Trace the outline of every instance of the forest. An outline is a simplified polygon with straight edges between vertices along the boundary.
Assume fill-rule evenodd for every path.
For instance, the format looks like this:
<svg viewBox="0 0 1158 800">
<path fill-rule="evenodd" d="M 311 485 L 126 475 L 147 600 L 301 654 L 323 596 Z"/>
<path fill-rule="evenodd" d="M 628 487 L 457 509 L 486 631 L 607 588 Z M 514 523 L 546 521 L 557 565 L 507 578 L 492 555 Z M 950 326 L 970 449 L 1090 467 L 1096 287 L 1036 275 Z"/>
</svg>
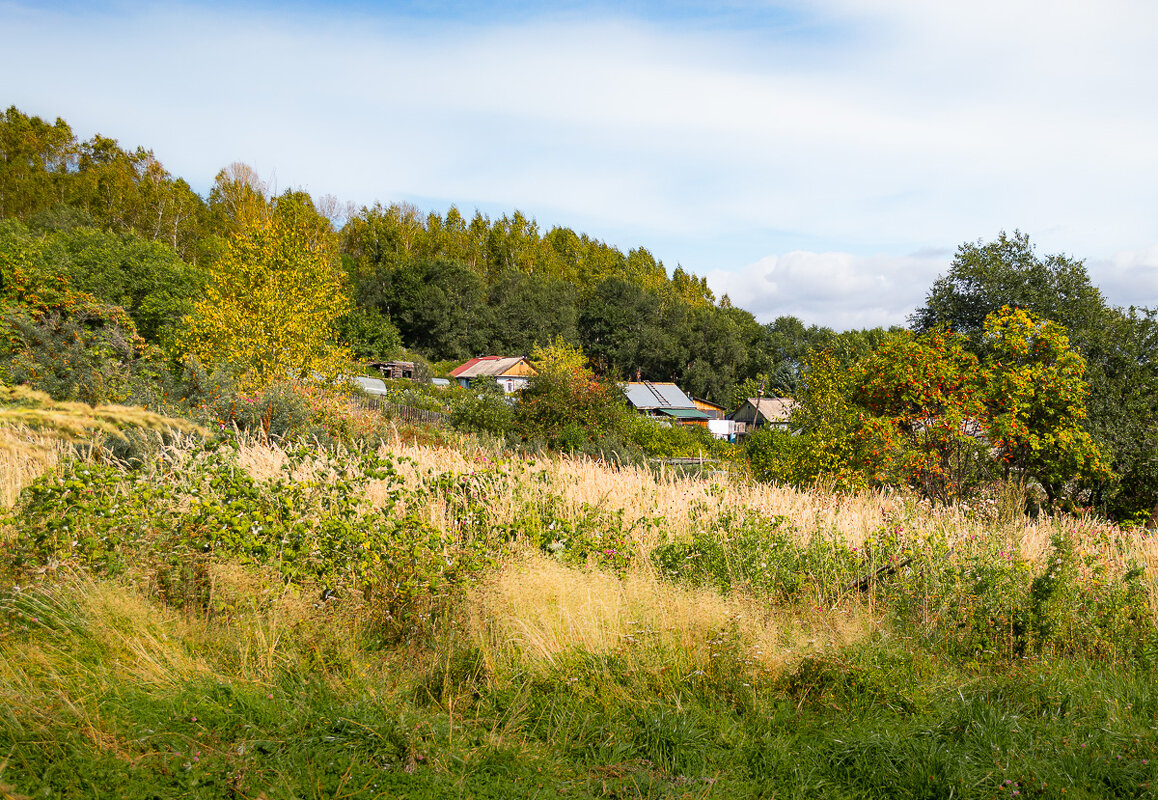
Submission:
<svg viewBox="0 0 1158 800">
<path fill-rule="evenodd" d="M 949 271 L 933 284 L 906 329 L 835 331 L 786 316 L 764 325 L 678 265 L 670 271 L 641 245 L 625 253 L 589 235 L 558 226 L 546 231 L 519 210 L 497 218 L 395 204 L 357 208 L 291 188 L 275 195 L 252 169 L 236 162 L 221 170 L 203 198 L 145 147 L 128 148 L 100 134 L 81 142 L 62 118 L 52 123 L 11 107 L 0 118 L 0 260 L 6 340 L 0 363 L 6 381 L 45 390 L 57 401 L 130 402 L 160 408 L 171 398 L 192 396 L 187 373 L 191 358 L 212 371 L 227 338 L 248 327 L 279 328 L 287 355 L 262 366 L 266 376 L 307 368 L 301 354 L 328 352 L 331 360 L 366 361 L 406 355 L 440 372 L 477 354 L 524 354 L 555 344 L 580 350 L 591 374 L 603 380 L 675 381 L 686 393 L 734 408 L 749 396 L 795 396 L 801 402 L 793 439 L 756 437 L 744 453 L 757 477 L 804 485 L 825 474 L 852 485 L 910 484 L 933 498 L 958 499 L 1011 474 L 1033 478 L 1051 503 L 1092 509 L 1120 520 L 1148 521 L 1158 502 L 1158 323 L 1153 309 L 1112 307 L 1091 282 L 1081 259 L 1039 253 L 1020 231 L 960 245 Z M 1021 369 L 995 373 L 1003 348 L 1014 363 L 1010 325 L 986 321 L 1006 308 L 1029 312 L 1019 335 L 1042 353 L 1022 357 Z M 993 464 L 964 439 L 970 423 L 1004 426 L 1009 446 Z M 252 363 L 269 355 L 266 344 L 251 340 L 227 358 Z M 1045 374 L 1068 380 L 1060 401 L 1046 404 Z M 935 442 L 928 419 L 949 431 Z M 233 310 L 209 307 L 228 295 Z M 1010 399 L 1016 381 L 1023 381 L 1021 399 Z"/>
</svg>

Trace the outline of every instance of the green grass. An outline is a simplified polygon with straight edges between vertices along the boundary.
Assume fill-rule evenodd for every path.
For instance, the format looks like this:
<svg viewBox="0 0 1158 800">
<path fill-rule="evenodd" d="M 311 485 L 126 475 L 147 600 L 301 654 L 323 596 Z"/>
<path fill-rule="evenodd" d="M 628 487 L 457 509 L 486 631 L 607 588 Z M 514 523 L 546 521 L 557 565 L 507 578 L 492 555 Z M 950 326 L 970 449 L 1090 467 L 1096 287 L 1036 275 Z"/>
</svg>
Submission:
<svg viewBox="0 0 1158 800">
<path fill-rule="evenodd" d="M 155 608 L 150 600 L 126 601 L 88 583 L 89 599 L 57 589 L 21 594 L 7 602 L 0 654 L 4 661 L 0 749 L 8 759 L 0 780 L 28 797 L 558 797 L 1010 797 L 1152 797 L 1158 777 L 1158 691 L 1149 673 L 1076 660 L 1035 660 L 967 670 L 947 656 L 885 634 L 827 654 L 804 659 L 783 674 L 752 677 L 738 657 L 711 676 L 677 676 L 667 681 L 631 668 L 622 655 L 574 652 L 551 667 L 488 671 L 478 651 L 453 634 L 416 648 L 375 650 L 360 642 L 326 641 L 325 625 L 349 626 L 349 619 L 303 619 L 282 629 L 273 670 L 248 680 L 228 675 L 229 648 L 201 644 L 215 624 Z"/>
<path fill-rule="evenodd" d="M 446 502 L 454 529 L 434 536 L 426 523 L 399 524 L 358 502 L 370 468 L 385 486 L 396 486 L 390 466 L 357 454 L 327 462 L 331 483 L 244 480 L 224 455 L 207 454 L 203 466 L 121 475 L 116 468 L 63 467 L 66 480 L 35 485 L 12 515 L 0 558 L 0 798 L 600 798 L 1146 798 L 1158 795 L 1158 685 L 1153 678 L 1154 629 L 1147 575 L 1057 539 L 1044 566 L 1007 557 L 1003 530 L 950 556 L 943 540 L 909 540 L 893 525 L 862 550 L 817 533 L 803 537 L 786 519 L 720 515 L 689 539 L 658 545 L 646 560 L 599 559 L 635 529 L 614 514 L 584 508 L 580 519 L 518 517 L 501 531 L 488 516 L 491 472 L 431 479 L 416 491 L 395 487 L 398 503 Z M 908 554 L 916 565 L 882 578 L 865 592 L 842 590 L 850 579 Z M 347 552 L 349 531 L 363 531 L 368 519 L 380 527 L 371 547 Z M 557 533 L 566 522 L 569 549 L 554 553 L 537 525 Z M 202 546 L 213 525 L 236 531 L 236 542 L 215 533 L 213 549 Z M 292 533 L 302 544 L 292 562 L 284 545 Z"/>
</svg>

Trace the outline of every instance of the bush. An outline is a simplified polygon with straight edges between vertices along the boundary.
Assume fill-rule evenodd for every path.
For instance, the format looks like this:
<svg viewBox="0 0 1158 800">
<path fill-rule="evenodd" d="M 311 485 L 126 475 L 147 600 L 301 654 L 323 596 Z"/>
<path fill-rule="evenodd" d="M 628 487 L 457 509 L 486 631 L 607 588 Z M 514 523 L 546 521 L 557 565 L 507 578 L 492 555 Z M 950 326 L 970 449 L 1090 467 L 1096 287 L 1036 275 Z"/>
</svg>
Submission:
<svg viewBox="0 0 1158 800">
<path fill-rule="evenodd" d="M 637 415 L 629 415 L 625 421 L 625 438 L 650 458 L 693 458 L 697 457 L 718 458 L 726 457 L 731 449 L 727 442 L 712 436 L 704 426 L 667 424 Z"/>
<path fill-rule="evenodd" d="M 520 392 L 515 417 L 517 426 L 525 438 L 543 437 L 551 447 L 570 451 L 579 450 L 584 441 L 590 441 L 608 432 L 622 430 L 627 412 L 622 392 L 614 383 L 596 378 L 590 371 L 583 368 L 547 365 L 540 373 L 531 379 L 528 386 Z"/>
<path fill-rule="evenodd" d="M 812 477 L 801 470 L 801 466 L 804 462 L 802 451 L 808 446 L 807 438 L 776 427 L 764 427 L 745 437 L 742 447 L 743 454 L 748 463 L 752 474 L 757 480 L 796 485 L 807 482 Z"/>
<path fill-rule="evenodd" d="M 0 296 L 6 311 L 0 317 L 0 377 L 12 384 L 24 384 L 47 393 L 55 400 L 80 401 L 92 404 L 132 402 L 140 397 L 146 402 L 155 399 L 150 384 L 161 384 L 166 376 L 162 353 L 139 336 L 130 316 L 120 307 L 104 305 L 91 295 L 75 291 L 64 278 L 26 273 L 19 263 L 5 263 L 0 258 L 0 269 L 3 273 Z"/>
<path fill-rule="evenodd" d="M 205 574 L 204 558 L 224 558 L 276 571 L 286 582 L 324 589 L 323 596 L 352 594 L 373 600 L 382 620 L 396 633 L 405 633 L 437 604 L 449 597 L 451 587 L 474 576 L 494 560 L 488 537 L 449 537 L 415 517 L 414 512 L 398 513 L 405 495 L 394 461 L 368 449 L 351 452 L 306 447 L 284 450 L 287 459 L 275 477 L 257 481 L 238 466 L 236 443 L 228 439 L 193 450 L 179 468 L 126 472 L 111 466 L 68 460 L 26 489 L 13 516 L 21 521 L 5 565 L 19 575 L 55 564 L 112 576 L 130 569 L 141 570 L 168 602 L 180 597 L 208 603 L 208 587 L 193 587 Z M 295 481 L 293 474 L 304 467 L 329 475 L 326 481 Z M 376 482 L 375 496 L 386 500 L 376 508 L 365 502 L 364 491 L 371 481 Z"/>
<path fill-rule="evenodd" d="M 347 395 L 339 391 L 287 382 L 271 384 L 255 394 L 238 391 L 229 373 L 220 369 L 209 375 L 195 359 L 188 359 L 182 385 L 181 402 L 191 414 L 208 427 L 254 433 L 266 440 L 310 440 L 322 444 L 355 442 L 364 439 L 379 439 L 388 433 L 387 421 L 379 413 L 359 406 Z"/>
<path fill-rule="evenodd" d="M 457 429 L 477 433 L 483 433 L 503 437 L 515 428 L 515 412 L 506 398 L 490 393 L 477 393 L 471 390 L 459 394 L 452 404 L 450 410 L 451 424 Z"/>
</svg>

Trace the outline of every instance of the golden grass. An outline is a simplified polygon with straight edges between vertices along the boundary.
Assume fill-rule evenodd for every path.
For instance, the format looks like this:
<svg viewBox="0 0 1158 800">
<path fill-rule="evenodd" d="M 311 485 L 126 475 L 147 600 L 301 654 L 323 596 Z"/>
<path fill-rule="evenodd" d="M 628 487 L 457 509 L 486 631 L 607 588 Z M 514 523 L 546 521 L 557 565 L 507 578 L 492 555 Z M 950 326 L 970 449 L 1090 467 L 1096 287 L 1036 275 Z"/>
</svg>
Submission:
<svg viewBox="0 0 1158 800">
<path fill-rule="evenodd" d="M 532 555 L 510 564 L 486 584 L 472 591 L 464 606 L 468 611 L 467 629 L 491 666 L 503 662 L 554 667 L 575 651 L 596 654 L 623 653 L 643 667 L 650 661 L 686 673 L 707 670 L 728 636 L 736 636 L 744 658 L 763 672 L 777 673 L 807 653 L 852 642 L 870 630 L 863 613 L 844 610 L 805 616 L 740 595 L 725 597 L 710 589 L 688 589 L 664 582 L 648 571 L 637 571 L 623 578 L 598 571 L 572 569 L 545 557 Z"/>
<path fill-rule="evenodd" d="M 63 448 L 67 446 L 52 436 L 31 430 L 25 426 L 0 428 L 0 508 L 8 508 L 13 505 L 21 490 L 41 474 L 55 466 Z"/>
<path fill-rule="evenodd" d="M 1050 538 L 1059 530 L 1070 534 L 1082 552 L 1096 555 L 1124 570 L 1131 561 L 1143 565 L 1152 579 L 1158 579 L 1158 537 L 1092 519 L 1043 515 L 1036 518 L 978 514 L 963 506 L 933 507 L 905 491 L 878 490 L 847 494 L 820 487 L 804 490 L 749 481 L 723 474 L 710 478 L 682 477 L 630 466 L 618 467 L 585 459 L 562 456 L 496 462 L 494 452 L 478 445 L 454 449 L 408 444 L 397 438 L 382 450 L 400 460 L 400 473 L 411 488 L 442 474 L 491 472 L 486 503 L 494 525 L 507 525 L 528 509 L 549 507 L 554 515 L 575 521 L 593 509 L 606 513 L 622 512 L 625 522 L 661 517 L 662 525 L 633 527 L 634 545 L 642 556 L 662 542 L 657 537 L 687 539 L 696 531 L 712 528 L 722 517 L 785 516 L 802 539 L 816 535 L 836 537 L 857 549 L 884 528 L 899 528 L 904 538 L 917 544 L 937 534 L 959 551 L 967 550 L 972 539 L 988 539 L 995 529 L 1025 558 L 1037 562 L 1049 552 Z M 241 463 L 255 477 L 272 477 L 286 460 L 282 451 L 253 439 L 242 446 Z M 436 496 L 418 510 L 428 523 L 447 531 L 455 523 L 455 509 Z M 296 471 L 295 479 L 326 479 L 323 470 L 333 469 L 319 460 L 316 470 L 307 464 Z M 369 501 L 376 506 L 385 502 L 385 483 L 370 484 Z"/>
<path fill-rule="evenodd" d="M 253 569 L 233 564 L 217 564 L 210 569 L 217 613 L 191 613 L 166 607 L 144 589 L 124 580 L 101 580 L 84 577 L 65 577 L 25 598 L 26 613 L 14 622 L 33 628 L 47 623 L 64 634 L 30 640 L 0 635 L 0 705 L 19 711 L 25 723 L 35 727 L 38 722 L 66 714 L 82 728 L 93 720 L 86 700 L 98 688 L 119 683 L 163 695 L 197 680 L 223 684 L 239 680 L 260 686 L 270 686 L 278 676 L 297 671 L 302 654 L 309 651 L 314 630 L 328 622 L 293 589 Z M 354 656 L 355 646 L 340 628 L 331 638 Z"/>
<path fill-rule="evenodd" d="M 185 419 L 168 417 L 144 408 L 118 405 L 103 405 L 91 406 L 86 403 L 53 400 L 48 394 L 19 385 L 15 386 L 0 385 L 0 427 L 15 426 L 27 426 L 66 440 L 80 441 L 94 433 L 103 433 L 123 438 L 125 429 L 139 429 L 161 431 L 183 431 L 204 435 L 208 432 L 203 427 Z"/>
</svg>

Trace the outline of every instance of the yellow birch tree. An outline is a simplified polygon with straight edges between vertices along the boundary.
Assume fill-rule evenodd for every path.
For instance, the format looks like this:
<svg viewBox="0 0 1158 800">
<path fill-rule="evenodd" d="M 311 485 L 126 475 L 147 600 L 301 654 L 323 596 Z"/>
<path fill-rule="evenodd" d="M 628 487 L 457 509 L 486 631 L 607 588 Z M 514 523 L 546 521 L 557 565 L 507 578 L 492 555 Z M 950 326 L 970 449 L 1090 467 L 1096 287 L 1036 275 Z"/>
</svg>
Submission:
<svg viewBox="0 0 1158 800">
<path fill-rule="evenodd" d="M 277 381 L 325 382 L 334 378 L 351 361 L 349 351 L 336 343 L 334 324 L 350 307 L 337 257 L 335 235 L 301 194 L 289 194 L 279 199 L 270 215 L 245 218 L 227 243 L 224 253 L 210 268 L 210 283 L 204 298 L 195 304 L 193 314 L 185 319 L 185 351 L 207 367 L 223 367 L 235 377 L 239 391 L 255 392 Z"/>
</svg>

